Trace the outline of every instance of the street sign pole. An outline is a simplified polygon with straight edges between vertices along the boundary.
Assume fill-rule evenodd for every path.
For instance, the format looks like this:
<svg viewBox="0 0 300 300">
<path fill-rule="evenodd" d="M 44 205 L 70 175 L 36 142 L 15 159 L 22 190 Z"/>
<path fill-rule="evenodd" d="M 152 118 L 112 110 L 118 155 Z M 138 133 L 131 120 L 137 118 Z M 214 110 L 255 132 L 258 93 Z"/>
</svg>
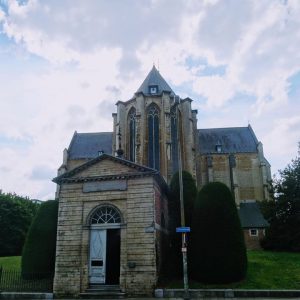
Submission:
<svg viewBox="0 0 300 300">
<path fill-rule="evenodd" d="M 180 123 L 179 116 L 179 109 L 177 104 L 177 127 L 178 149 L 178 158 L 179 180 L 180 197 L 181 219 L 181 226 L 185 228 L 185 219 L 184 208 L 183 189 L 182 168 L 181 147 L 180 138 L 181 132 L 179 124 Z M 184 299 L 189 299 L 189 292 L 188 279 L 187 258 L 187 249 L 186 236 L 186 232 L 182 232 L 182 251 L 183 263 L 184 295 Z"/>
</svg>

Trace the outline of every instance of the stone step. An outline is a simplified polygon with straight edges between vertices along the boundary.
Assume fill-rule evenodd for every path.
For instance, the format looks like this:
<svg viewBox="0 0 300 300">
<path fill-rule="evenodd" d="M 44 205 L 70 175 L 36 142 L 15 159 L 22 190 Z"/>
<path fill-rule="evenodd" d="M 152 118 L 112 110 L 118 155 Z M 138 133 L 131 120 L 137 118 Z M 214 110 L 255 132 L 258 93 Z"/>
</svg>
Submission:
<svg viewBox="0 0 300 300">
<path fill-rule="evenodd" d="M 120 286 L 118 285 L 106 285 L 94 284 L 90 284 L 88 289 L 86 290 L 91 290 L 108 291 L 121 291 Z"/>
<path fill-rule="evenodd" d="M 126 294 L 122 292 L 114 291 L 104 291 L 90 292 L 86 291 L 88 292 L 82 293 L 80 294 L 80 298 L 85 299 L 120 299 L 125 298 Z"/>
</svg>

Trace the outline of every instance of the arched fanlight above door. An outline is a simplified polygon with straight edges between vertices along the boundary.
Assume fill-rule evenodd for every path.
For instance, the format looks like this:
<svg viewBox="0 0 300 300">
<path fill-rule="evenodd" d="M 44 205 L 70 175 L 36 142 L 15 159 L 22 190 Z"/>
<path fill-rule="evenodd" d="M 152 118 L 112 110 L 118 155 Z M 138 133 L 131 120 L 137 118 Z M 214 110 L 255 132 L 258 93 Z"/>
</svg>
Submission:
<svg viewBox="0 0 300 300">
<path fill-rule="evenodd" d="M 114 206 L 108 205 L 103 205 L 99 207 L 92 213 L 92 214 L 90 218 L 90 224 L 117 224 L 121 223 L 121 216 L 119 212 Z"/>
</svg>

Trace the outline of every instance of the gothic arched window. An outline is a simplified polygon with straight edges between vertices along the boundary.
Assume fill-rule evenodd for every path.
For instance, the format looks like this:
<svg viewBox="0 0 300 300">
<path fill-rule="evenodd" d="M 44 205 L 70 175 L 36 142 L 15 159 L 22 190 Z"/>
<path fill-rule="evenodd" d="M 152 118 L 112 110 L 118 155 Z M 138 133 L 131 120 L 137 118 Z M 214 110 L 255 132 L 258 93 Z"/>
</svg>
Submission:
<svg viewBox="0 0 300 300">
<path fill-rule="evenodd" d="M 174 105 L 171 109 L 171 115 L 170 113 L 171 119 L 171 149 L 172 167 L 172 172 L 173 174 L 178 171 L 178 128 L 177 107 Z"/>
<path fill-rule="evenodd" d="M 103 205 L 101 206 L 95 210 L 90 218 L 90 224 L 94 224 L 121 223 L 121 218 L 120 214 L 116 208 L 112 206 L 108 205 Z"/>
<path fill-rule="evenodd" d="M 158 107 L 154 104 L 153 103 L 149 106 L 147 114 L 148 126 L 148 163 L 149 167 L 159 170 L 159 169 L 160 161 L 159 163 L 160 158 L 159 155 L 160 155 L 159 151 L 160 147 L 159 142 L 159 112 Z"/>
<path fill-rule="evenodd" d="M 129 160 L 135 162 L 136 146 L 136 112 L 135 108 L 131 108 L 128 115 L 129 131 Z"/>
</svg>

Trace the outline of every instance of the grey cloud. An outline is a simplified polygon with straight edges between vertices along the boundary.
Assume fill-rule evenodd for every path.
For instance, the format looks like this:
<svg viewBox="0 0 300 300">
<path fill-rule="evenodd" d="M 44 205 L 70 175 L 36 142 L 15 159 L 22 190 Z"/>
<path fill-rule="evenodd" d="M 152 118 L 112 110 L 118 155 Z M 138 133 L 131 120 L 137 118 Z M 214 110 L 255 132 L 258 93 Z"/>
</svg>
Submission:
<svg viewBox="0 0 300 300">
<path fill-rule="evenodd" d="M 91 120 L 89 115 L 86 110 L 83 106 L 76 105 L 72 105 L 67 108 L 67 116 L 65 126 L 67 129 L 78 130 L 83 130 L 80 128 L 87 128 L 91 125 L 93 121 Z"/>
<path fill-rule="evenodd" d="M 82 116 L 86 114 L 86 112 L 84 108 L 84 107 L 77 105 L 73 105 L 69 106 L 67 110 L 69 115 L 73 117 L 76 116 Z"/>
<path fill-rule="evenodd" d="M 210 49 L 213 51 L 217 58 L 226 60 L 231 56 L 234 51 L 236 44 L 243 35 L 243 32 L 251 19 L 255 16 L 255 12 L 253 9 L 253 4 L 249 1 L 240 1 L 231 0 L 227 1 L 220 1 L 215 5 L 207 7 L 204 19 L 199 23 L 199 27 L 197 37 L 198 42 L 202 47 Z"/>
<path fill-rule="evenodd" d="M 129 72 L 137 68 L 139 64 L 135 54 L 136 49 L 146 43 L 152 44 L 167 39 L 175 39 L 178 35 L 180 22 L 184 8 L 184 1 L 167 1 L 169 0 L 155 1 L 126 0 L 120 1 L 86 1 L 76 0 L 68 1 L 55 0 L 46 3 L 42 2 L 37 2 L 33 9 L 29 10 L 27 16 L 8 15 L 7 19 L 9 24 L 17 23 L 20 28 L 24 27 L 27 30 L 32 30 L 36 32 L 43 32 L 46 37 L 50 40 L 56 40 L 67 44 L 68 48 L 76 50 L 80 52 L 89 52 L 93 51 L 99 47 L 114 47 L 122 49 L 123 56 L 119 66 L 122 71 Z M 24 44 L 32 42 L 24 40 Z M 19 37 L 23 32 L 19 32 Z"/>
<path fill-rule="evenodd" d="M 56 174 L 56 170 L 47 166 L 43 165 L 36 165 L 32 170 L 30 175 L 30 179 L 35 180 L 48 180 L 50 181 Z"/>
<path fill-rule="evenodd" d="M 111 119 L 111 114 L 116 111 L 116 107 L 115 105 L 116 101 L 112 100 L 103 100 L 97 107 L 97 114 L 101 115 L 101 118 Z"/>
<path fill-rule="evenodd" d="M 110 85 L 105 88 L 106 90 L 107 91 L 113 95 L 114 97 L 118 97 L 121 93 L 120 89 L 117 87 L 113 85 Z"/>
<path fill-rule="evenodd" d="M 81 82 L 80 85 L 83 89 L 86 89 L 90 87 L 90 84 L 87 82 Z"/>
</svg>

